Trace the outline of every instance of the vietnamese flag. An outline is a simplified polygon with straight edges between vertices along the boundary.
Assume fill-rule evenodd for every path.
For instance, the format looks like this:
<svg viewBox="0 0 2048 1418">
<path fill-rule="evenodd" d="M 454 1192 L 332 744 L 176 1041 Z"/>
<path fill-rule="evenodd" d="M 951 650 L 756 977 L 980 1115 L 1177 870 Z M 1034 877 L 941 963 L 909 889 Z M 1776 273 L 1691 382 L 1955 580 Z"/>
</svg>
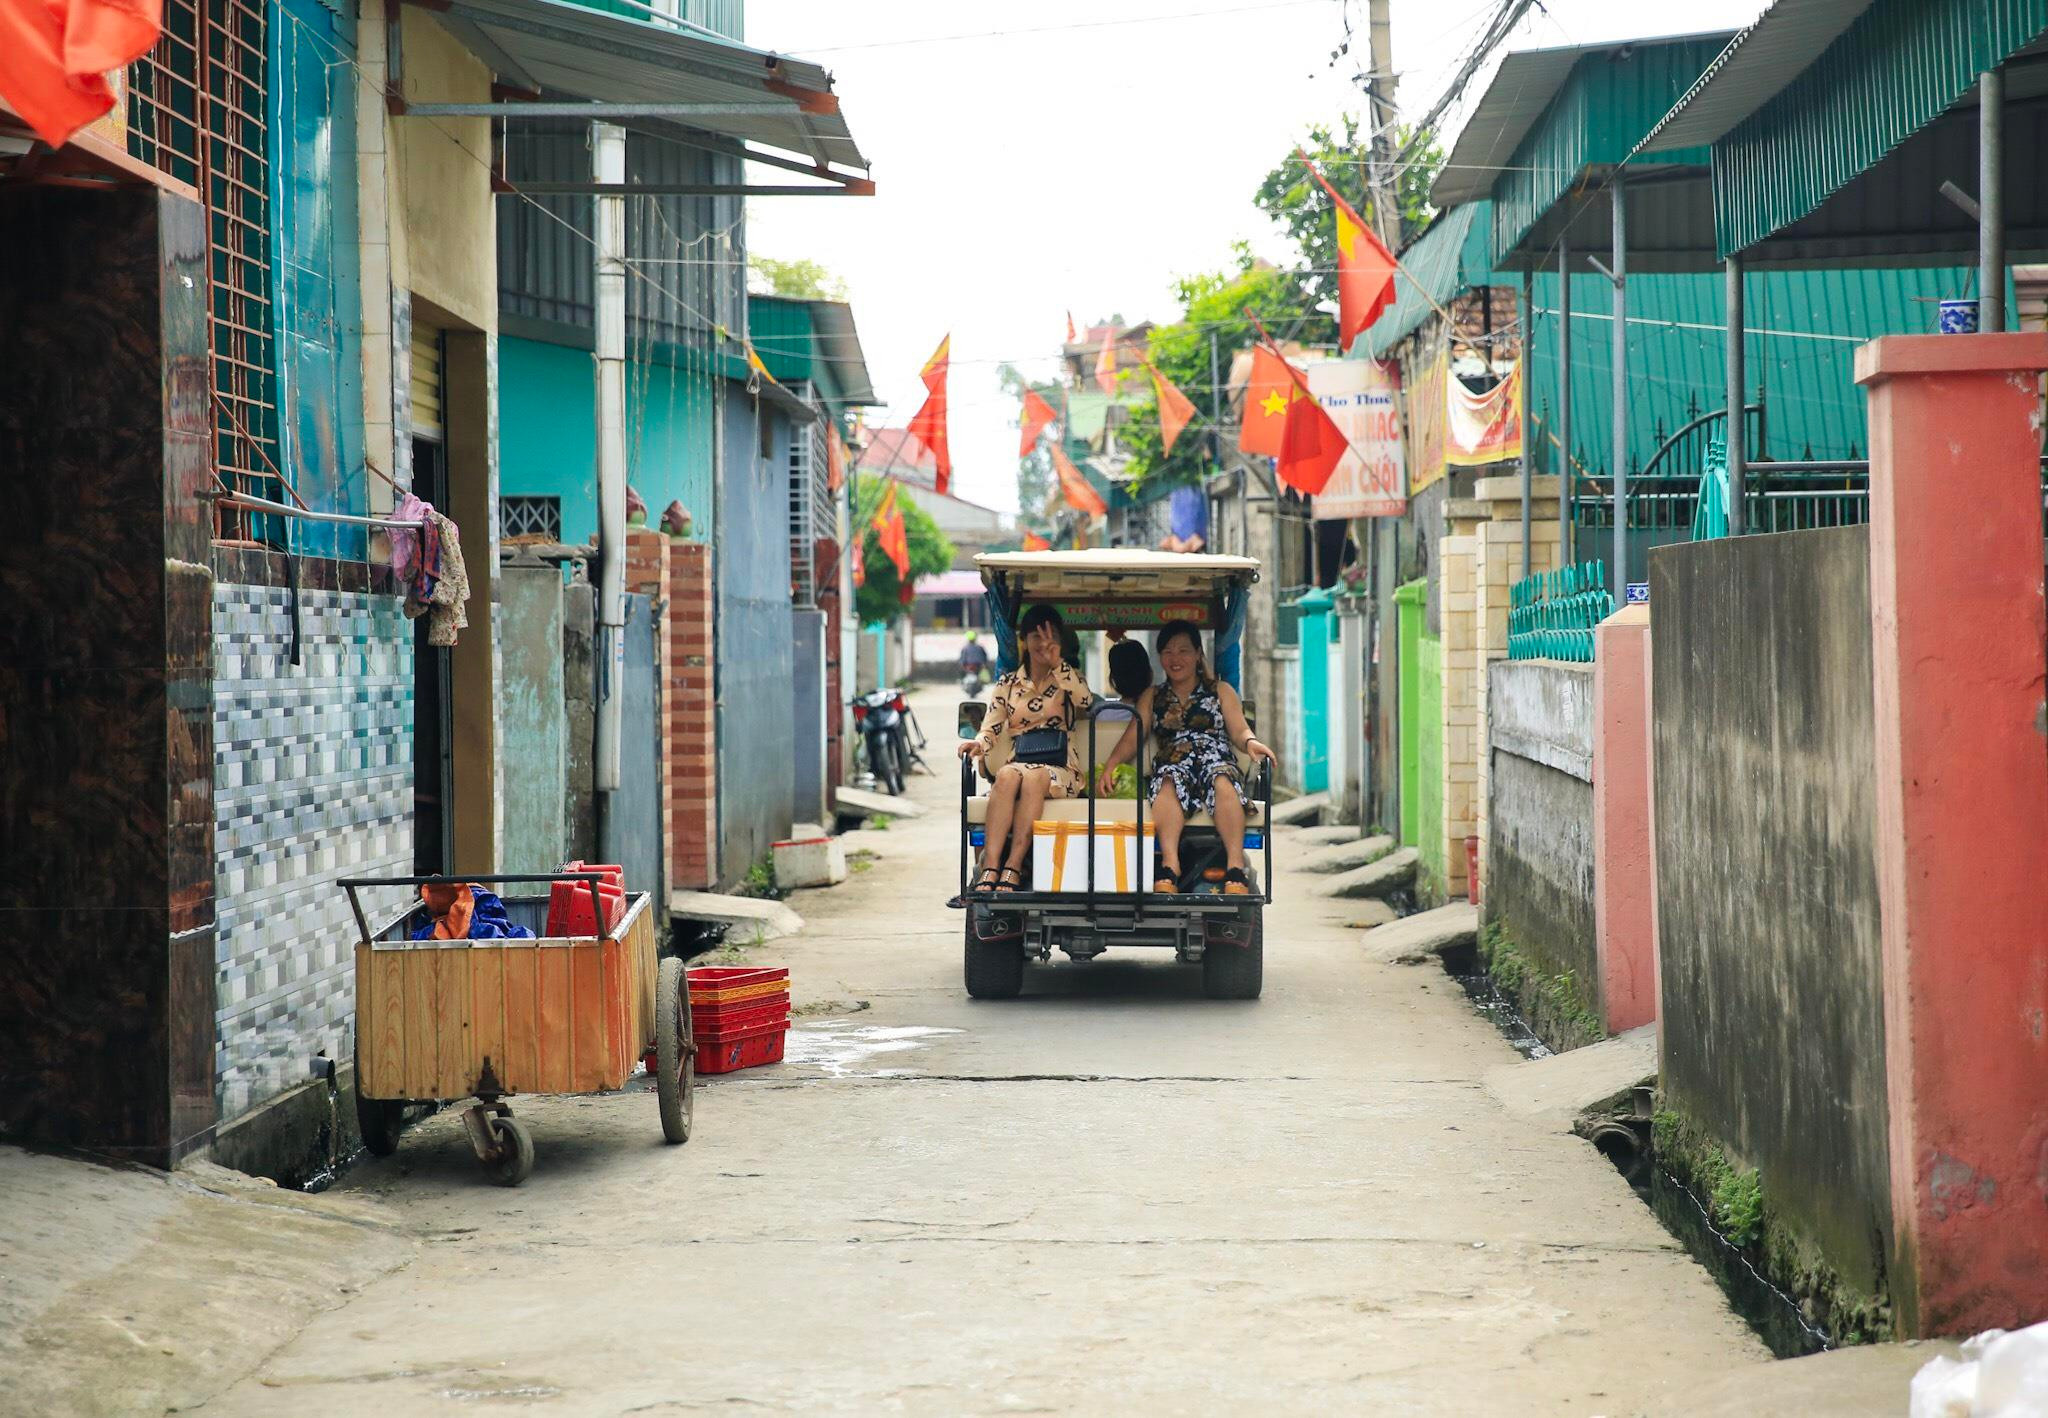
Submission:
<svg viewBox="0 0 2048 1418">
<path fill-rule="evenodd" d="M 1076 467 L 1063 449 L 1054 444 L 1052 451 L 1052 457 L 1062 493 L 1068 504 L 1077 510 L 1094 515 L 1107 515 L 1107 505 L 1099 494 Z"/>
<path fill-rule="evenodd" d="M 1394 299 L 1395 257 L 1321 174 L 1312 161 L 1298 147 L 1297 154 L 1334 202 L 1337 226 L 1340 348 L 1348 350 L 1355 337 L 1373 324 Z"/>
<path fill-rule="evenodd" d="M 1022 550 L 1027 552 L 1046 551 L 1051 549 L 1051 543 L 1045 538 L 1033 533 L 1026 532 L 1022 540 Z"/>
<path fill-rule="evenodd" d="M 910 422 L 909 430 L 933 455 L 935 462 L 935 491 L 946 496 L 950 486 L 951 466 L 947 429 L 947 380 L 950 340 L 948 335 L 922 369 L 921 377 L 928 392 L 926 401 Z"/>
<path fill-rule="evenodd" d="M 52 149 L 64 146 L 75 131 L 105 115 L 117 99 L 105 76 L 150 52 L 161 36 L 161 0 L 134 0 L 130 3 L 110 3 L 106 0 L 0 0 L 0 94 Z"/>
<path fill-rule="evenodd" d="M 1262 345 L 1254 348 L 1251 375 L 1245 392 L 1238 446 L 1243 453 L 1278 456 L 1281 451 L 1286 425 L 1286 413 L 1299 388 L 1293 369 L 1276 353 Z"/>
<path fill-rule="evenodd" d="M 1277 456 L 1276 473 L 1280 481 L 1311 497 L 1321 492 L 1339 462 L 1349 450 L 1349 442 L 1320 402 L 1304 389 L 1287 407 L 1281 450 Z"/>
<path fill-rule="evenodd" d="M 1071 345 L 1077 342 L 1077 334 L 1070 310 L 1066 312 L 1066 344 Z"/>
<path fill-rule="evenodd" d="M 1162 375 L 1148 358 L 1146 365 L 1153 381 L 1161 426 L 1163 450 L 1170 453 L 1179 435 L 1196 416 L 1197 410 L 1181 391 Z"/>
<path fill-rule="evenodd" d="M 1028 456 L 1034 451 L 1040 436 L 1058 415 L 1052 406 L 1034 391 L 1027 390 L 1023 401 L 1022 424 L 1022 435 L 1019 458 Z"/>
</svg>

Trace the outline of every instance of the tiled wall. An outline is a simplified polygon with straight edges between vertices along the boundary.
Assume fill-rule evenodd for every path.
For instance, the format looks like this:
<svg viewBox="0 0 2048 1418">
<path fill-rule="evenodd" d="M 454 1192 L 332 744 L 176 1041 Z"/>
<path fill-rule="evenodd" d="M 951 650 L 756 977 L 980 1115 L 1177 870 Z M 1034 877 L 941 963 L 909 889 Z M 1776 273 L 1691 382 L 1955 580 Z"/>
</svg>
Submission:
<svg viewBox="0 0 2048 1418">
<path fill-rule="evenodd" d="M 215 1077 L 223 1123 L 313 1076 L 316 1053 L 344 1062 L 352 1051 L 354 927 L 345 895 L 331 883 L 350 875 L 410 874 L 413 860 L 413 627 L 394 596 L 335 590 L 300 591 L 301 664 L 290 663 L 290 593 L 281 587 L 219 583 L 214 591 L 214 725 L 218 939 L 218 1038 Z"/>
</svg>

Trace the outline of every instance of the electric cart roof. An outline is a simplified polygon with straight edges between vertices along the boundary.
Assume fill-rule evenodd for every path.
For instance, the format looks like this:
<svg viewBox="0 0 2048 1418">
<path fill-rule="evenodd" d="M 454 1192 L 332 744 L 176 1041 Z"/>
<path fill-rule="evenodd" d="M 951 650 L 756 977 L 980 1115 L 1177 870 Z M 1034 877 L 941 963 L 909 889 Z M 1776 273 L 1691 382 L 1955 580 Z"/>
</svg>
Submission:
<svg viewBox="0 0 2048 1418">
<path fill-rule="evenodd" d="M 1022 607 L 1043 602 L 1058 606 L 1070 628 L 1141 628 L 1183 619 L 1205 627 L 1219 624 L 1222 598 L 1231 587 L 1257 581 L 1260 564 L 1253 558 L 1133 549 L 1093 549 L 1087 550 L 985 553 L 974 558 L 985 584 L 1001 582 L 1013 605 Z"/>
</svg>

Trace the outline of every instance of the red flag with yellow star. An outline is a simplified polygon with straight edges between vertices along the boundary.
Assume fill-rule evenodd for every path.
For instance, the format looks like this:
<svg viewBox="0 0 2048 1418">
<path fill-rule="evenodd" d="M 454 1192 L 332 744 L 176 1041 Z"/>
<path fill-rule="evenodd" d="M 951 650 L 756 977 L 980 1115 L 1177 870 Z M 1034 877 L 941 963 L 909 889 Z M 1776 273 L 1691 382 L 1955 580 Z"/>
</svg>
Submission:
<svg viewBox="0 0 2048 1418">
<path fill-rule="evenodd" d="M 910 422 L 909 430 L 933 455 L 935 462 L 935 488 L 942 496 L 948 493 L 952 468 L 948 444 L 947 421 L 947 377 L 949 362 L 950 339 L 948 335 L 922 369 L 921 378 L 928 392 L 927 399 Z"/>
<path fill-rule="evenodd" d="M 1320 493 L 1349 448 L 1348 440 L 1317 399 L 1303 390 L 1287 407 L 1282 446 L 1276 461 L 1276 474 L 1281 481 L 1309 497 Z"/>
<path fill-rule="evenodd" d="M 1254 348 L 1252 370 L 1245 392 L 1238 447 L 1245 453 L 1278 456 L 1281 450 L 1286 424 L 1286 412 L 1298 389 L 1290 367 L 1279 355 L 1262 345 Z"/>
<path fill-rule="evenodd" d="M 1314 163 L 1298 147 L 1297 154 L 1334 203 L 1337 226 L 1340 348 L 1348 350 L 1355 337 L 1373 324 L 1394 299 L 1396 258 L 1319 172 Z"/>
<path fill-rule="evenodd" d="M 1052 457 L 1063 497 L 1076 510 L 1095 515 L 1106 515 L 1107 507 L 1101 496 L 1072 462 L 1064 450 L 1055 445 L 1052 449 Z"/>
<path fill-rule="evenodd" d="M 1147 359 L 1146 366 L 1154 385 L 1157 407 L 1161 426 L 1163 451 L 1170 453 L 1176 440 L 1187 424 L 1195 418 L 1197 411 L 1193 403 Z"/>
<path fill-rule="evenodd" d="M 1034 391 L 1027 390 L 1023 399 L 1022 420 L 1022 436 L 1020 444 L 1020 457 L 1027 457 L 1033 452 L 1042 433 L 1058 416 L 1050 404 Z"/>
</svg>

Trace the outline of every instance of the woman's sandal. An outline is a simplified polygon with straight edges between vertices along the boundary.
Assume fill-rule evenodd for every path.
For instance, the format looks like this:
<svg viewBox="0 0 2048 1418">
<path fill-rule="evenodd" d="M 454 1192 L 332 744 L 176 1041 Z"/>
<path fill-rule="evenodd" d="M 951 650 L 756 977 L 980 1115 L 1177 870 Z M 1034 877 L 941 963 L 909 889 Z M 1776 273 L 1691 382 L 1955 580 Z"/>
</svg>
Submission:
<svg viewBox="0 0 2048 1418">
<path fill-rule="evenodd" d="M 1162 863 L 1154 881 L 1153 890 L 1155 894 L 1178 894 L 1180 890 L 1179 879 L 1181 872 L 1178 867 L 1169 867 Z"/>
<path fill-rule="evenodd" d="M 999 893 L 1015 893 L 1023 890 L 1022 879 L 1022 868 L 1007 866 L 1001 869 L 995 891 Z M 1014 882 L 1008 879 L 1013 876 L 1018 879 Z"/>
<path fill-rule="evenodd" d="M 998 868 L 985 866 L 981 868 L 980 873 L 969 889 L 970 894 L 977 895 L 993 894 L 998 878 Z"/>
<path fill-rule="evenodd" d="M 1241 868 L 1231 868 L 1224 873 L 1222 890 L 1224 895 L 1251 895 L 1251 887 L 1246 871 Z"/>
</svg>

